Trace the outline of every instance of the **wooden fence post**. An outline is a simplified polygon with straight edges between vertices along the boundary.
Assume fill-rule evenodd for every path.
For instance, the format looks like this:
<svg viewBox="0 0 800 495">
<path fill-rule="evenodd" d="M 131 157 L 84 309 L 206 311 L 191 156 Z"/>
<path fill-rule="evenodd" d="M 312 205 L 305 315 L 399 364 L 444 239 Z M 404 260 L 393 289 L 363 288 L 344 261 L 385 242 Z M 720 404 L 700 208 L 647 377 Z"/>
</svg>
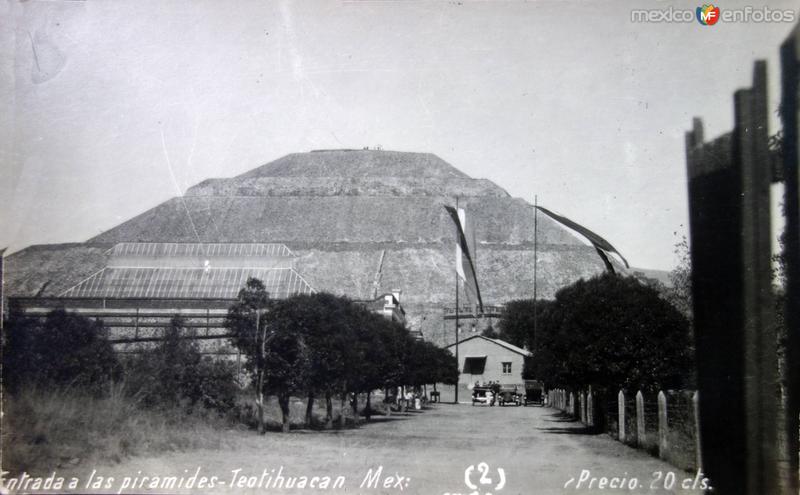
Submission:
<svg viewBox="0 0 800 495">
<path fill-rule="evenodd" d="M 624 443 L 626 439 L 626 427 L 625 420 L 626 422 L 625 413 L 625 396 L 624 391 L 620 390 L 617 397 L 618 415 L 618 440 Z"/>
<path fill-rule="evenodd" d="M 586 412 L 587 414 L 586 405 L 586 392 L 582 391 L 580 395 L 581 420 L 582 424 L 587 424 L 587 417 Z"/>
<path fill-rule="evenodd" d="M 696 390 L 692 396 L 694 429 L 695 439 L 696 459 L 697 469 L 698 471 L 702 470 L 702 455 L 700 431 L 699 400 L 698 393 Z"/>
<path fill-rule="evenodd" d="M 638 391 L 636 395 L 636 406 L 637 446 L 639 447 L 643 447 L 645 442 L 645 437 L 646 433 L 644 411 L 644 400 L 642 392 Z"/>
<path fill-rule="evenodd" d="M 658 395 L 658 435 L 659 457 L 662 459 L 666 459 L 668 455 L 669 444 L 668 443 L 668 423 L 667 398 L 663 391 L 660 391 Z"/>
<path fill-rule="evenodd" d="M 781 107 L 781 115 L 783 126 L 783 175 L 785 183 L 784 196 L 784 209 L 786 218 L 785 233 L 785 250 L 787 287 L 785 320 L 787 332 L 786 359 L 787 381 L 784 400 L 785 414 L 785 427 L 783 432 L 786 437 L 784 457 L 788 460 L 781 474 L 785 481 L 785 492 L 795 494 L 800 493 L 800 481 L 797 476 L 800 469 L 800 400 L 800 169 L 800 25 L 799 23 L 781 47 L 782 80 Z"/>
<path fill-rule="evenodd" d="M 593 398 L 593 394 L 591 386 L 589 388 L 587 400 L 587 421 L 589 426 L 594 426 L 594 419 Z"/>
<path fill-rule="evenodd" d="M 576 411 L 574 393 L 570 391 L 569 398 L 569 412 L 570 416 L 575 417 L 576 415 Z"/>
<path fill-rule="evenodd" d="M 703 144 L 702 125 L 697 118 L 686 140 L 689 183 L 693 302 L 697 353 L 699 394 L 701 419 L 700 426 L 705 458 L 703 464 L 717 493 L 774 494 L 776 476 L 775 455 L 775 376 L 776 362 L 771 273 L 770 197 L 771 163 L 768 148 L 766 83 L 766 63 L 759 60 L 753 70 L 753 87 L 735 92 L 735 124 L 733 132 L 707 144 Z"/>
</svg>

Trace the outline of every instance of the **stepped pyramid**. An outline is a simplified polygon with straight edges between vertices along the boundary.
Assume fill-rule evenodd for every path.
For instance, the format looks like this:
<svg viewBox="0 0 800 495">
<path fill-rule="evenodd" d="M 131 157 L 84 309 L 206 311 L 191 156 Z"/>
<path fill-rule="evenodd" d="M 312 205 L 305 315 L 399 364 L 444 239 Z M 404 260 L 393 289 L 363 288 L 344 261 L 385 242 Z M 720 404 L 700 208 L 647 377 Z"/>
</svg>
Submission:
<svg viewBox="0 0 800 495">
<path fill-rule="evenodd" d="M 456 196 L 471 218 L 476 232 L 478 277 L 485 305 L 533 296 L 534 211 L 531 205 L 510 195 L 489 180 L 471 178 L 433 154 L 372 150 L 323 150 L 289 155 L 235 177 L 206 180 L 188 189 L 183 196 L 173 198 L 83 243 L 29 247 L 7 258 L 7 295 L 58 295 L 105 265 L 109 248 L 120 242 L 283 243 L 295 254 L 294 267 L 313 288 L 364 300 L 399 288 L 410 328 L 423 331 L 425 338 L 443 346 L 453 341 L 453 323 L 443 321 L 443 306 L 454 306 L 454 256 L 455 228 L 443 205 L 454 205 Z M 558 289 L 578 279 L 599 273 L 605 268 L 592 247 L 583 244 L 573 234 L 541 214 L 538 218 L 539 267 L 538 289 L 540 297 L 551 297 Z"/>
</svg>

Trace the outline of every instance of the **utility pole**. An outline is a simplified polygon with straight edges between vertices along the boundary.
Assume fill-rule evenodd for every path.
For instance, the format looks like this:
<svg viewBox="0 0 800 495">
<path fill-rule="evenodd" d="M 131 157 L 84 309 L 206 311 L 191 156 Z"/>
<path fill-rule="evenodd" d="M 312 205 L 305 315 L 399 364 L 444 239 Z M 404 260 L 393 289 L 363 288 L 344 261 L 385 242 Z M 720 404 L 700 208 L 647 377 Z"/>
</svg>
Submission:
<svg viewBox="0 0 800 495">
<path fill-rule="evenodd" d="M 458 369 L 457 382 L 455 385 L 455 392 L 454 399 L 455 405 L 459 403 L 458 397 L 460 376 L 459 345 L 459 293 L 458 289 L 459 283 L 458 267 L 456 265 L 455 280 L 455 349 L 455 355 Z M 457 251 L 459 248 L 460 243 L 459 232 L 459 226 L 457 223 L 456 228 L 456 239 Z M 456 196 L 456 215 L 458 219 L 459 200 Z M 458 262 L 461 260 L 455 260 Z"/>
<path fill-rule="evenodd" d="M 266 431 L 264 416 L 264 407 L 265 409 L 263 388 L 264 384 L 264 358 L 266 343 L 266 324 L 262 332 L 260 329 L 260 321 L 262 310 L 256 308 L 255 337 L 257 345 L 260 337 L 260 348 L 257 355 L 256 362 L 258 367 L 257 372 L 257 384 L 256 399 L 258 411 L 259 433 L 263 435 Z"/>
<path fill-rule="evenodd" d="M 538 196 L 535 194 L 534 201 L 534 278 L 533 284 L 534 314 L 533 321 L 534 337 L 535 338 L 537 334 L 538 307 L 537 296 L 538 266 Z"/>
</svg>

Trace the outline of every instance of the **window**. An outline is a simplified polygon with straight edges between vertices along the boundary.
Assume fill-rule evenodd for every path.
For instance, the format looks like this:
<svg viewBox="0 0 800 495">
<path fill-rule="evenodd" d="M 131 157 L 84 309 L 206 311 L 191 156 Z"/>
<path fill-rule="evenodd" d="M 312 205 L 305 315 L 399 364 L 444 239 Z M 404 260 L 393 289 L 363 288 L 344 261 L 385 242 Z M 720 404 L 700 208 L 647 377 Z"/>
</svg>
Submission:
<svg viewBox="0 0 800 495">
<path fill-rule="evenodd" d="M 505 375 L 509 375 L 513 372 L 511 370 L 512 366 L 512 362 L 503 362 L 502 365 L 502 373 Z"/>
<path fill-rule="evenodd" d="M 484 373 L 486 359 L 485 355 L 480 357 L 466 357 L 464 362 L 463 373 L 465 374 L 480 375 Z"/>
</svg>

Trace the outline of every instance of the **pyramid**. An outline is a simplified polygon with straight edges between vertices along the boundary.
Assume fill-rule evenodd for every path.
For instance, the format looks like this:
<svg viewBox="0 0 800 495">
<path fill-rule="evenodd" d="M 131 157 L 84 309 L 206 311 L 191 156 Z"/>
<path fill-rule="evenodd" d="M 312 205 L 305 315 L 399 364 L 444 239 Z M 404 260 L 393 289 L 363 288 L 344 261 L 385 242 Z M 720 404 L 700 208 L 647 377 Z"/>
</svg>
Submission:
<svg viewBox="0 0 800 495">
<path fill-rule="evenodd" d="M 444 207 L 459 202 L 473 221 L 477 243 L 476 264 L 484 304 L 490 305 L 533 296 L 534 209 L 530 204 L 509 194 L 489 180 L 471 178 L 433 154 L 374 150 L 326 150 L 291 154 L 235 177 L 208 179 L 188 189 L 183 196 L 173 198 L 81 244 L 34 246 L 7 257 L 7 295 L 58 295 L 98 270 L 115 244 L 126 242 L 232 243 L 283 243 L 295 254 L 294 267 L 314 289 L 366 300 L 393 290 L 401 290 L 408 325 L 439 345 L 453 342 L 453 323 L 443 321 L 443 307 L 455 305 L 454 226 Z M 573 234 L 543 215 L 538 215 L 538 295 L 551 298 L 558 289 L 578 279 L 600 273 L 604 268 L 594 249 L 577 239 Z"/>
</svg>

